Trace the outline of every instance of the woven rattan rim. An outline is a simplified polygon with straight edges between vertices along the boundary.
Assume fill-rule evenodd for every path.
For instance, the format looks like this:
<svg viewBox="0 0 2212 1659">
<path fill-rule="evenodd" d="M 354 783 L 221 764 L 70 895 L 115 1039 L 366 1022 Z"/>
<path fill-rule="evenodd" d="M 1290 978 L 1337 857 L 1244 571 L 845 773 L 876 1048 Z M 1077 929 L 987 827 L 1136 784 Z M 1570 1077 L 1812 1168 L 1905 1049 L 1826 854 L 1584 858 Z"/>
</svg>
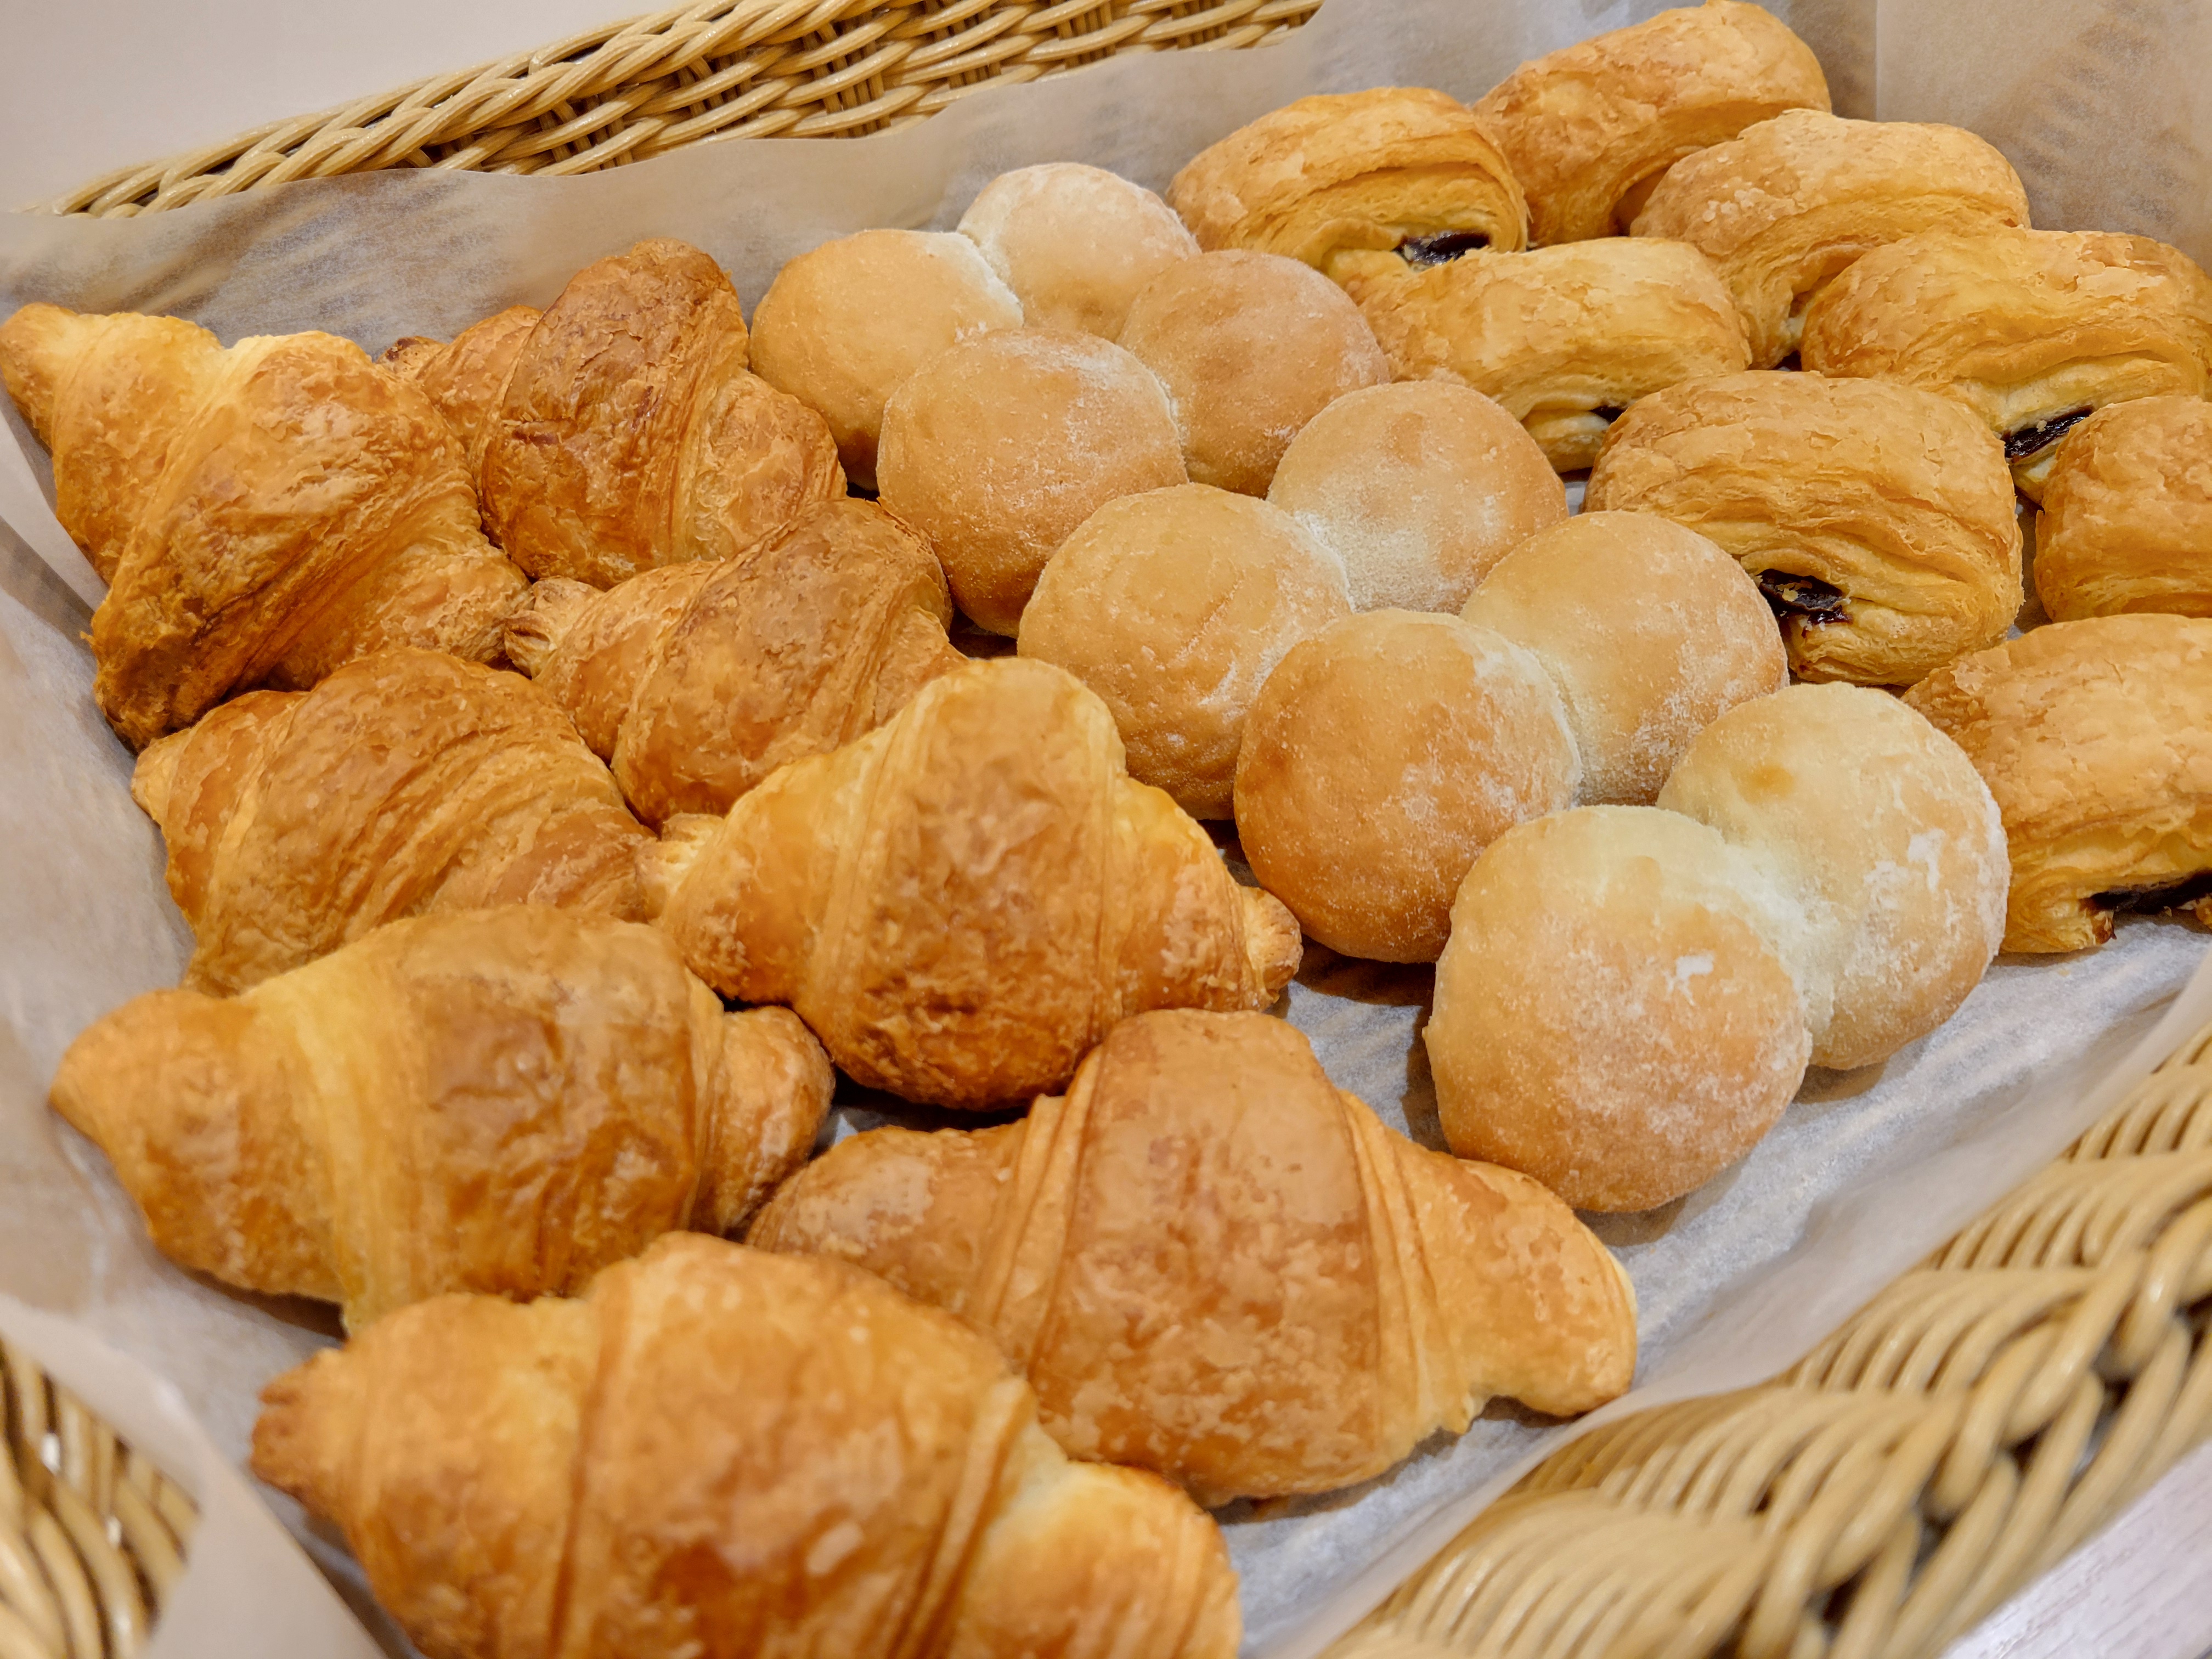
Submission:
<svg viewBox="0 0 2212 1659">
<path fill-rule="evenodd" d="M 1125 52 L 1255 46 L 1306 21 L 1322 0 L 705 0 L 704 3 L 609 24 L 556 43 L 321 112 L 273 125 L 180 156 L 120 169 L 41 206 L 45 211 L 115 217 L 161 210 L 291 180 L 407 167 L 559 175 L 646 159 L 691 143 L 734 137 L 854 137 L 926 118 L 988 81 L 1031 81 Z"/>
<path fill-rule="evenodd" d="M 1746 1659 L 1900 1659 L 1935 1655 L 2127 1505 L 2212 1428 L 2212 1025 L 2178 1050 L 2065 1155 L 1991 1209 L 1771 1384 L 1655 1409 L 1607 1425 L 1553 1455 L 1401 1589 L 1329 1659 L 1630 1659 L 1734 1654 Z"/>
<path fill-rule="evenodd" d="M 143 1646 L 152 1622 L 179 1578 L 198 1516 L 188 1497 L 67 1391 L 53 1382 L 20 1351 L 0 1342 L 0 1659 L 128 1659 Z"/>
</svg>

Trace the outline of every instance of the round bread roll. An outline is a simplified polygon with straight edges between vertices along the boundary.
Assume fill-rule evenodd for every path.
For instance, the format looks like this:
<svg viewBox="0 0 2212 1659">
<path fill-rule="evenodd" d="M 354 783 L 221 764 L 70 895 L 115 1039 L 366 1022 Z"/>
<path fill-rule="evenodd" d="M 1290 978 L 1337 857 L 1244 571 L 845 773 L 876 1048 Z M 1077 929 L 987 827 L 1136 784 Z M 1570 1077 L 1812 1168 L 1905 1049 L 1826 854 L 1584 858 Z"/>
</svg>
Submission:
<svg viewBox="0 0 2212 1659">
<path fill-rule="evenodd" d="M 1649 805 L 1697 732 L 1735 705 L 1783 688 L 1789 677 L 1779 629 L 1757 585 L 1717 543 L 1655 514 L 1598 511 L 1568 520 L 1530 538 L 1497 564 L 1460 613 L 1465 619 L 1499 633 L 1536 655 L 1560 689 L 1582 763 L 1582 802 Z"/>
<path fill-rule="evenodd" d="M 1248 717 L 1235 775 L 1234 811 L 1243 849 L 1256 878 L 1290 908 L 1310 938 L 1344 954 L 1393 963 L 1433 961 L 1444 945 L 1454 892 L 1483 848 L 1515 824 L 1569 805 L 1578 777 L 1577 757 L 1557 690 L 1535 659 L 1504 638 L 1451 617 L 1389 610 L 1348 617 L 1291 649 L 1267 680 Z"/>
<path fill-rule="evenodd" d="M 1175 418 L 1162 386 L 1141 362 L 1112 343 L 1078 331 L 1022 329 L 995 331 L 947 350 L 900 386 L 884 409 L 879 461 L 880 502 L 926 534 L 943 564 L 955 602 L 979 627 L 1012 637 L 1039 574 L 1060 542 L 1106 501 L 1186 482 Z"/>
<path fill-rule="evenodd" d="M 1070 671 L 1105 702 L 1115 718 L 1132 776 L 1167 791 L 1185 811 L 1200 818 L 1230 817 L 1237 755 L 1249 709 L 1271 672 L 1293 645 L 1351 614 L 1340 565 L 1287 517 L 1261 501 L 1203 485 L 1188 484 L 1110 501 L 1095 513 L 1053 554 L 1020 620 L 1019 652 Z"/>
<path fill-rule="evenodd" d="M 2035 533 L 2034 582 L 2045 612 L 2054 622 L 2134 611 L 2160 611 L 2212 617 L 2212 401 L 2178 395 L 2131 399 L 2092 414 L 2061 439 L 2045 483 Z"/>
<path fill-rule="evenodd" d="M 1457 894 L 1425 1036 L 1443 1133 L 1453 1152 L 1526 1172 L 1577 1208 L 1608 1212 L 1646 1210 L 1689 1192 L 1746 1154 L 1779 1118 L 1801 1082 L 1810 1048 L 1800 995 L 1771 937 L 1788 924 L 1786 902 L 1749 861 L 1705 824 L 1650 807 L 1601 806 L 1566 811 L 1510 830 L 1476 861 Z"/>
<path fill-rule="evenodd" d="M 1135 295 L 1166 268 L 1200 252 L 1198 243 L 1176 214 L 1157 194 L 1103 168 L 1064 161 L 1032 166 L 1002 173 L 977 194 L 957 228 L 977 245 L 991 268 L 1019 300 L 1028 325 L 1079 330 L 1110 339 L 1118 337 Z"/>
<path fill-rule="evenodd" d="M 1455 611 L 1508 550 L 1569 516 L 1565 486 L 1534 441 L 1505 408 L 1479 392 L 1449 381 L 1424 380 L 1373 386 L 1340 398 L 1300 430 L 1278 467 L 1267 495 L 1343 562 L 1354 608 Z"/>
<path fill-rule="evenodd" d="M 751 368 L 769 384 L 811 405 L 828 420 L 849 480 L 866 489 L 876 484 L 878 441 L 884 405 L 890 394 L 922 364 L 959 341 L 984 331 L 1017 327 L 1023 320 L 1022 304 L 994 273 L 975 243 L 957 234 L 873 228 L 825 244 L 786 264 L 758 304 L 751 324 Z"/>
<path fill-rule="evenodd" d="M 1837 684 L 1802 684 L 1741 705 L 1714 721 L 1690 746 L 1658 796 L 1659 805 L 1706 823 L 1765 870 L 1804 912 L 1805 926 L 1784 942 L 1805 1000 L 1814 1063 L 1838 1068 L 1871 1065 L 1944 1022 L 1979 981 L 2003 939 L 2009 866 L 1999 806 L 1963 750 L 1909 706 L 1881 691 Z"/>
<path fill-rule="evenodd" d="M 1226 249 L 1185 260 L 1168 268 L 1136 295 L 1121 335 L 1121 343 L 1157 373 L 1172 397 L 1191 480 L 1251 495 L 1265 495 L 1285 447 L 1309 421 L 1344 393 L 1389 381 L 1389 363 L 1358 307 L 1333 282 L 1298 261 L 1271 253 Z"/>
</svg>

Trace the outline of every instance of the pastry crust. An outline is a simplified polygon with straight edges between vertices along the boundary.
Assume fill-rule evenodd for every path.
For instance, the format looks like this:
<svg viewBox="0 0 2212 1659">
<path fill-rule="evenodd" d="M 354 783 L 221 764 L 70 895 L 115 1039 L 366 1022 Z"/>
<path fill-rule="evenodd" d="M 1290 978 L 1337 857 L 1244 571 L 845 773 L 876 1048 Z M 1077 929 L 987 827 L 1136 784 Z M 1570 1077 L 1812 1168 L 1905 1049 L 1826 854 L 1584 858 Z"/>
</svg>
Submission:
<svg viewBox="0 0 2212 1659">
<path fill-rule="evenodd" d="M 1972 232 L 2028 225 L 2029 206 L 2018 173 L 1995 147 L 1965 129 L 1942 125 L 1844 119 L 1817 110 L 1787 111 L 1678 162 L 1658 181 L 1632 226 L 1635 236 L 1668 238 L 1692 244 L 1708 255 L 1733 296 L 1750 339 L 1752 368 L 1775 368 L 1797 349 L 1805 309 L 1838 273 L 1870 250 L 1931 228 Z"/>
<path fill-rule="evenodd" d="M 1603 33 L 1525 64 L 1474 106 L 1475 116 L 1502 148 L 1528 197 L 1533 242 L 1539 246 L 1625 234 L 1657 179 L 1682 158 L 1790 108 L 1830 109 L 1829 94 L 1819 63 L 1805 43 L 1761 7 L 1735 0 L 1707 0 L 1700 6 L 1662 11 L 1639 24 Z"/>
<path fill-rule="evenodd" d="M 1799 1086 L 1810 1048 L 1802 1000 L 1774 939 L 1788 927 L 1788 901 L 1715 831 L 1687 817 L 1648 807 L 1598 806 L 1553 814 L 1508 831 L 1473 865 L 1452 908 L 1450 939 L 1437 967 L 1433 1011 L 1424 1031 L 1443 1133 L 1454 1152 L 1523 1170 L 1581 1210 L 1648 1210 L 1690 1191 L 1745 1155 L 1777 1121 Z"/>
<path fill-rule="evenodd" d="M 787 761 L 831 750 L 889 719 L 929 679 L 964 660 L 946 638 L 952 612 L 943 571 L 921 536 L 890 513 L 866 501 L 840 497 L 761 545 L 727 561 L 647 572 L 602 592 L 575 584 L 541 582 L 506 626 L 507 653 L 571 714 L 592 750 L 608 762 L 632 810 L 655 825 L 678 813 L 720 812 Z"/>
<path fill-rule="evenodd" d="M 1751 362 L 1744 332 L 1728 289 L 1703 253 L 1684 242 L 1607 238 L 1510 255 L 1474 256 L 1391 281 L 1358 280 L 1352 286 L 1398 380 L 1440 378 L 1459 381 L 1490 396 L 1522 421 L 1558 472 L 1584 470 L 1593 463 L 1612 421 L 1638 398 L 1683 380 L 1741 371 Z"/>
<path fill-rule="evenodd" d="M 1187 1498 L 1152 1475 L 1068 1461 L 1035 1425 L 1035 1397 L 984 1338 L 842 1263 L 773 1255 L 696 1235 L 673 1235 L 599 1275 L 583 1300 L 447 1295 L 400 1311 L 270 1383 L 253 1437 L 254 1472 L 340 1528 L 380 1601 L 422 1651 L 450 1659 L 562 1659 L 562 1656 L 836 1655 L 840 1659 L 1021 1659 L 1097 1651 L 1180 1659 L 1234 1659 L 1241 1633 L 1234 1577 L 1218 1530 Z"/>
<path fill-rule="evenodd" d="M 1906 700 L 1965 749 L 2000 805 L 2010 852 L 2011 881 L 2003 944 L 2007 951 L 2044 953 L 2086 949 L 2111 939 L 2118 911 L 2193 907 L 2199 919 L 2212 923 L 2212 902 L 2201 878 L 2212 869 L 2212 620 L 2136 614 L 2053 623 L 1946 666 L 1917 686 Z"/>
<path fill-rule="evenodd" d="M 1814 1064 L 1843 1069 L 1875 1063 L 1944 1023 L 1980 980 L 2002 939 L 2008 871 L 2005 834 L 1996 802 L 1959 746 L 1889 694 L 1848 685 L 1798 685 L 1743 703 L 1708 726 L 1689 746 L 1658 795 L 1659 805 L 1708 823 L 1764 869 L 1797 906 L 1804 921 L 1779 942 L 1804 999 Z"/>
<path fill-rule="evenodd" d="M 750 1002 L 787 1002 L 808 1022 L 841 1068 L 858 1081 L 915 1100 L 964 1108 L 988 1107 L 1060 1085 L 1115 1019 L 1152 1007 L 1265 1008 L 1296 969 L 1299 946 L 1292 918 L 1268 894 L 1237 886 L 1206 833 L 1164 793 L 1128 779 L 1110 712 L 1064 670 L 1022 658 L 970 663 L 932 682 L 890 722 L 837 751 L 787 765 L 674 855 L 665 923 L 690 967 L 722 994 Z"/>
<path fill-rule="evenodd" d="M 1587 509 L 1628 508 L 1656 513 L 1711 536 L 1740 561 L 1780 611 L 1792 666 L 1800 678 L 1908 684 L 1943 662 L 2002 638 L 2021 605 L 2021 543 L 2009 477 L 1996 439 L 1957 400 L 1887 380 L 1832 379 L 1812 373 L 1753 371 L 1676 386 L 1644 399 L 1613 425 L 1589 481 Z"/>
<path fill-rule="evenodd" d="M 1069 161 L 1021 167 L 1001 174 L 983 187 L 960 221 L 957 231 L 975 243 L 997 276 L 1020 301 L 1026 325 L 1079 331 L 1116 339 L 1136 295 L 1166 267 L 1199 253 L 1198 243 L 1171 208 L 1157 194 L 1104 169 Z"/>
<path fill-rule="evenodd" d="M 2142 611 L 2212 617 L 2212 404 L 2195 397 L 2166 396 L 2132 400 L 2101 410 L 2069 431 L 2056 447 L 2035 528 L 2034 580 L 2045 611 L 2055 621 Z"/>
<path fill-rule="evenodd" d="M 1341 564 L 1286 515 L 1258 500 L 1194 483 L 1113 500 L 1092 514 L 1053 555 L 1022 617 L 1019 653 L 1069 671 L 1107 702 L 1125 745 L 1131 777 L 1167 791 L 1185 811 L 1201 819 L 1231 817 L 1233 776 L 1247 714 L 1270 672 L 1291 647 L 1350 613 Z"/>
<path fill-rule="evenodd" d="M 452 1290 L 520 1297 L 580 1291 L 599 1269 L 677 1228 L 731 1231 L 809 1156 L 834 1082 L 820 1046 L 787 1009 L 726 1014 L 655 928 L 518 905 L 400 921 L 227 1001 L 183 989 L 137 997 L 82 1033 L 65 1054 L 51 1093 L 55 1109 L 106 1150 L 160 1247 L 180 1264 L 260 1292 L 338 1300 L 354 1328 L 404 1304 Z"/>
<path fill-rule="evenodd" d="M 1511 415 L 1492 399 L 1450 381 L 1431 380 L 1372 386 L 1337 398 L 1299 431 L 1276 471 L 1268 496 L 1343 563 L 1354 609 L 1454 610 L 1504 554 L 1530 536 L 1566 519 L 1565 489 L 1534 441 Z"/>
<path fill-rule="evenodd" d="M 976 1133 L 876 1129 L 843 1142 L 781 1190 L 750 1232 L 750 1244 L 849 1261 L 991 1334 L 1038 1389 L 1042 1425 L 1072 1455 L 1152 1469 L 1187 1486 L 1203 1501 L 1328 1491 L 1383 1474 L 1436 1430 L 1461 1433 L 1493 1394 L 1556 1416 L 1590 1410 L 1627 1388 L 1637 1352 L 1632 1293 L 1608 1253 L 1559 1200 L 1528 1178 L 1418 1147 L 1331 1083 L 1297 1030 L 1267 1015 L 1157 1012 L 1121 1022 L 1085 1062 L 1065 1096 L 1040 1098 L 1023 1121 Z"/>
<path fill-rule="evenodd" d="M 2212 278 L 2179 251 L 2147 238 L 2113 233 L 1995 229 L 1974 233 L 1929 230 L 1870 252 L 1832 283 L 1807 313 L 1801 351 L 1805 368 L 1835 375 L 1874 376 L 1941 391 L 1970 408 L 2003 441 L 2019 490 L 2037 501 L 2063 432 L 2094 409 L 2160 393 L 2212 397 Z"/>
<path fill-rule="evenodd" d="M 1580 804 L 1651 804 L 1680 754 L 1703 728 L 1739 703 L 1778 690 L 1787 682 L 1787 659 L 1775 621 L 1758 587 L 1727 553 L 1710 539 L 1650 513 L 1586 512 L 1527 538 L 1491 571 L 1460 612 L 1464 619 L 1508 638 L 1535 656 L 1559 687 L 1581 763 Z"/>
<path fill-rule="evenodd" d="M 168 888 L 198 940 L 185 984 L 210 993 L 234 992 L 325 954 L 386 921 L 428 911 L 532 902 L 617 917 L 639 914 L 635 852 L 649 837 L 625 808 L 613 781 L 556 702 L 522 678 L 427 651 L 396 649 L 348 664 L 305 694 L 252 693 L 145 750 L 133 776 L 133 796 L 161 828 L 167 844 Z"/>
<path fill-rule="evenodd" d="M 1482 247 L 1514 251 L 1527 246 L 1527 210 L 1519 185 L 1497 144 L 1468 108 L 1441 92 L 1422 88 L 1379 88 L 1365 91 L 1304 97 L 1256 119 L 1202 151 L 1176 174 L 1167 198 L 1206 249 L 1243 248 L 1290 257 L 1336 278 L 1346 257 L 1380 252 L 1399 264 L 1423 264 Z"/>
<path fill-rule="evenodd" d="M 1534 658 L 1504 638 L 1453 617 L 1385 610 L 1356 615 L 1292 648 L 1268 678 L 1249 716 L 1237 766 L 1234 799 L 1240 842 L 1255 877 L 1289 907 L 1310 937 L 1341 953 L 1379 961 L 1432 962 L 1444 945 L 1453 894 L 1483 848 L 1515 824 L 1571 803 L 1580 769 L 1559 692 Z"/>
</svg>

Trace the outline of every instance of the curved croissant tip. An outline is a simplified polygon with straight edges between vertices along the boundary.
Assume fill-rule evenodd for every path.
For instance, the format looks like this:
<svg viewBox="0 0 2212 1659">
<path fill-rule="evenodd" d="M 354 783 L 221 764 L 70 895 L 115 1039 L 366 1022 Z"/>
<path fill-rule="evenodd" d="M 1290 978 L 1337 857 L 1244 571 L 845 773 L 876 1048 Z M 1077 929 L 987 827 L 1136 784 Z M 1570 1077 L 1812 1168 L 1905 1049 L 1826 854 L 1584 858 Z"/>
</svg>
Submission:
<svg viewBox="0 0 2212 1659">
<path fill-rule="evenodd" d="M 1263 1007 L 1273 1002 L 1297 971 L 1302 958 L 1303 934 L 1297 921 L 1281 901 L 1261 888 L 1240 889 L 1244 906 L 1244 938 L 1246 956 L 1255 979 L 1265 991 L 1265 996 L 1256 1006 Z"/>
<path fill-rule="evenodd" d="M 507 661 L 526 676 L 537 678 L 584 611 L 602 591 L 586 583 L 562 577 L 548 577 L 532 583 L 522 593 L 518 604 L 500 623 L 501 647 Z"/>
<path fill-rule="evenodd" d="M 59 356 L 63 342 L 87 319 L 68 309 L 41 301 L 22 306 L 0 324 L 0 379 L 40 442 L 51 448 L 54 408 L 60 376 Z"/>
<path fill-rule="evenodd" d="M 713 814 L 678 813 L 670 817 L 662 826 L 659 839 L 641 842 L 635 854 L 638 880 L 647 920 L 659 921 L 672 902 L 676 893 L 710 838 L 725 820 Z"/>
</svg>

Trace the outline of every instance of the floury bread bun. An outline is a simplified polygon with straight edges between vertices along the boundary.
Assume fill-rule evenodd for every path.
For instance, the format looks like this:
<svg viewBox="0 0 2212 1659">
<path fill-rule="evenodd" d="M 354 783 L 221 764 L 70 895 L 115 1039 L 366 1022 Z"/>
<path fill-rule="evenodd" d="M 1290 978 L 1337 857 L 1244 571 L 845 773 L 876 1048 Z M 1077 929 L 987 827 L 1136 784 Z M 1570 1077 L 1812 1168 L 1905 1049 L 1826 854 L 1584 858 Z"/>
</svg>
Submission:
<svg viewBox="0 0 2212 1659">
<path fill-rule="evenodd" d="M 936 355 L 980 331 L 1018 326 L 1023 320 L 1022 303 L 999 277 L 975 243 L 957 234 L 872 228 L 823 245 L 786 264 L 758 304 L 750 336 L 751 367 L 768 383 L 811 405 L 828 420 L 848 478 L 866 489 L 876 483 L 878 441 L 885 402 L 900 384 Z"/>
<path fill-rule="evenodd" d="M 1692 738 L 1735 706 L 1778 690 L 1787 683 L 1787 663 L 1777 624 L 1756 584 L 1717 543 L 1655 514 L 1599 511 L 1574 517 L 1529 538 L 1494 567 L 1461 612 L 1464 619 L 1502 635 L 1535 654 L 1559 685 L 1582 761 L 1582 803 L 1650 805 Z"/>
<path fill-rule="evenodd" d="M 1541 450 L 1510 413 L 1482 393 L 1449 381 L 1405 381 L 1356 391 L 1336 400 L 1304 427 L 1277 467 L 1268 496 L 1343 562 L 1354 608 L 1455 611 L 1501 556 L 1530 536 L 1568 519 L 1565 490 Z"/>
<path fill-rule="evenodd" d="M 1458 892 L 1425 1035 L 1443 1132 L 1453 1152 L 1528 1173 L 1577 1208 L 1609 1212 L 1647 1210 L 1692 1190 L 1747 1153 L 1778 1119 L 1800 1084 L 1810 1048 L 1801 996 L 1775 939 L 1791 926 L 1786 902 L 1766 876 L 1711 828 L 1676 814 L 1645 807 L 1604 806 L 1565 811 L 1508 830 L 1476 860 Z"/>
<path fill-rule="evenodd" d="M 1157 194 L 1103 168 L 1060 161 L 1020 168 L 1000 175 L 979 193 L 959 223 L 958 231 L 975 243 L 992 269 L 1019 300 L 1028 325 L 1078 330 L 1111 339 L 1118 337 L 1135 295 L 1169 266 L 1199 252 L 1199 244 L 1173 210 Z"/>
<path fill-rule="evenodd" d="M 1012 637 L 1039 574 L 1060 543 L 1109 499 L 1186 482 L 1175 417 L 1161 385 L 1143 364 L 1113 343 L 1071 330 L 998 330 L 947 350 L 904 383 L 884 407 L 879 466 L 882 505 L 923 532 L 943 564 L 955 603 L 981 628 Z"/>
<path fill-rule="evenodd" d="M 1247 714 L 1270 673 L 1291 647 L 1351 614 L 1340 564 L 1286 516 L 1259 500 L 1202 485 L 1188 484 L 1117 499 L 1099 508 L 1053 554 L 1020 620 L 1019 653 L 1066 668 L 1100 696 L 1114 714 L 1133 778 L 1166 790 L 1187 812 L 1203 819 L 1231 817 L 1235 770 Z"/>
<path fill-rule="evenodd" d="M 1573 798 L 1579 767 L 1558 691 L 1534 657 L 1495 634 L 1450 617 L 1387 610 L 1350 617 L 1291 649 L 1269 678 L 1249 715 L 1235 774 L 1234 802 L 1240 842 L 1255 877 L 1293 911 L 1308 936 L 1342 953 L 1384 962 L 1432 962 L 1444 945 L 1454 892 L 1483 848 L 1516 823 L 1565 807 Z"/>
<path fill-rule="evenodd" d="M 1814 1063 L 1838 1068 L 1873 1064 L 1944 1022 L 1979 981 L 2003 939 L 2009 866 L 1999 807 L 1965 752 L 1921 714 L 1886 693 L 1849 686 L 1801 684 L 1739 706 L 1710 725 L 1690 746 L 1658 796 L 1659 805 L 1707 823 L 1770 876 L 1805 917 L 1786 950 L 1804 999 Z"/>
<path fill-rule="evenodd" d="M 1336 285 L 1305 264 L 1271 253 L 1229 249 L 1172 264 L 1143 289 L 1130 307 L 1120 342 L 1160 377 L 1173 401 L 1191 480 L 1247 494 L 1265 495 L 1281 456 L 1298 431 L 1338 397 L 1389 380 L 1389 363 L 1358 307 Z"/>
</svg>

